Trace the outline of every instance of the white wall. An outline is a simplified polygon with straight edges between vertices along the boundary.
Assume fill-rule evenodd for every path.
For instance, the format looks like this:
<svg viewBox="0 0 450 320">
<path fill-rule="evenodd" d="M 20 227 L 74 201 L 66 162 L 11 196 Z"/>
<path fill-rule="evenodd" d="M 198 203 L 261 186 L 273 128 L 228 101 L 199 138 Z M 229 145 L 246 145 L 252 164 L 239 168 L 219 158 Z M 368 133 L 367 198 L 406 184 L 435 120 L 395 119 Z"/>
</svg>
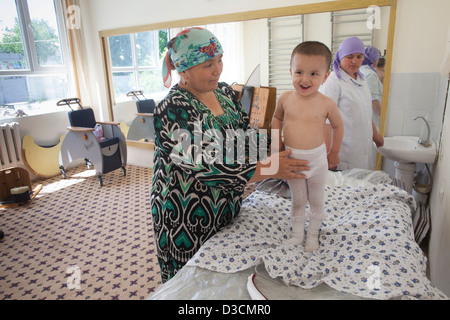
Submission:
<svg viewBox="0 0 450 320">
<path fill-rule="evenodd" d="M 67 126 L 69 126 L 68 112 L 70 109 L 62 111 L 48 114 L 36 115 L 13 119 L 14 121 L 19 123 L 21 138 L 26 135 L 31 135 L 34 139 L 35 143 L 42 146 L 53 146 L 57 144 L 60 136 L 67 133 Z M 11 122 L 10 118 L 5 120 L 0 120 L 0 123 Z"/>
<path fill-rule="evenodd" d="M 432 230 L 429 247 L 430 267 L 430 272 L 432 283 L 450 296 L 450 278 L 449 274 L 450 266 L 450 248 L 449 250 L 450 239 L 450 168 L 448 164 L 450 156 L 450 113 L 448 109 L 450 107 L 450 103 L 448 103 L 444 122 L 439 160 L 434 173 L 434 181 L 432 193 L 430 198 L 432 218 L 431 224 Z M 446 98 L 450 100 L 450 93 Z"/>
<path fill-rule="evenodd" d="M 419 133 L 420 127 L 412 120 L 416 116 L 424 116 L 430 114 L 436 115 L 437 118 L 431 118 L 434 125 L 433 136 L 438 139 L 443 112 L 442 86 L 443 81 L 440 75 L 440 66 L 444 58 L 447 34 L 450 23 L 448 15 L 450 11 L 450 1 L 442 0 L 425 1 L 421 0 L 398 0 L 392 72 L 386 131 L 386 135 L 410 135 Z"/>
<path fill-rule="evenodd" d="M 397 13 L 394 52 L 393 73 L 399 73 L 406 72 L 410 73 L 435 72 L 439 72 L 440 64 L 442 63 L 445 50 L 445 41 L 447 37 L 447 32 L 450 21 L 449 17 L 450 7 L 450 1 L 446 0 L 398 0 Z"/>
</svg>

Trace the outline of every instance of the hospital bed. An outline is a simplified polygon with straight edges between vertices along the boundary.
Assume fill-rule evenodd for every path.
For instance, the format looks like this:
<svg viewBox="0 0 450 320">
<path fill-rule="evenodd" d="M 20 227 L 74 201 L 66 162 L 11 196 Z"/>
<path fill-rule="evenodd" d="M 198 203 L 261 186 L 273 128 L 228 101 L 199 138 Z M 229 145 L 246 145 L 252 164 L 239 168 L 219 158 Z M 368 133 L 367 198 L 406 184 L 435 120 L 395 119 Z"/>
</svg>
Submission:
<svg viewBox="0 0 450 320">
<path fill-rule="evenodd" d="M 342 172 L 329 172 L 325 195 L 325 209 L 328 215 L 321 227 L 319 249 L 312 253 L 305 252 L 302 246 L 284 245 L 283 241 L 289 237 L 291 231 L 289 218 L 291 202 L 288 188 L 282 182 L 266 181 L 258 186 L 254 192 L 244 200 L 241 212 L 235 221 L 206 242 L 191 260 L 170 280 L 158 288 L 148 299 L 154 300 L 165 299 L 366 299 L 448 299 L 445 295 L 431 284 L 426 275 L 427 259 L 415 241 L 411 216 L 416 206 L 414 198 L 404 190 L 394 185 L 392 179 L 382 171 L 351 170 Z"/>
</svg>

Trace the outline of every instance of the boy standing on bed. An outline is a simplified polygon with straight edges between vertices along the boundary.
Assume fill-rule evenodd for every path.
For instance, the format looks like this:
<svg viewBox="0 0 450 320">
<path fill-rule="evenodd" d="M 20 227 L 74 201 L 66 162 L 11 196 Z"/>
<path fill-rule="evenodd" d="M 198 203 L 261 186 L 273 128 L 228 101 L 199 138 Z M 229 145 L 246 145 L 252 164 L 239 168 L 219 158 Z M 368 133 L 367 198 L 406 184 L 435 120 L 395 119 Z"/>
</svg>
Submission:
<svg viewBox="0 0 450 320">
<path fill-rule="evenodd" d="M 332 55 L 328 47 L 317 41 L 308 41 L 300 44 L 293 50 L 291 57 L 291 66 L 290 70 L 293 84 L 295 90 L 284 92 L 279 98 L 272 122 L 272 129 L 277 129 L 283 132 L 284 140 L 280 137 L 274 151 L 281 151 L 285 149 L 291 149 L 290 157 L 309 161 L 310 171 L 301 172 L 306 175 L 307 179 L 297 179 L 288 181 L 290 187 L 292 199 L 291 219 L 292 227 L 292 237 L 285 243 L 296 245 L 301 245 L 304 239 L 306 216 L 306 205 L 309 200 L 310 210 L 308 232 L 305 245 L 305 251 L 312 252 L 319 247 L 319 229 L 326 215 L 323 210 L 325 185 L 327 177 L 328 168 L 334 168 L 339 162 L 339 154 L 344 128 L 340 114 L 335 102 L 318 91 L 319 87 L 327 80 L 331 63 Z M 327 118 L 333 129 L 333 134 L 330 148 L 328 149 L 325 143 L 325 125 Z"/>
</svg>

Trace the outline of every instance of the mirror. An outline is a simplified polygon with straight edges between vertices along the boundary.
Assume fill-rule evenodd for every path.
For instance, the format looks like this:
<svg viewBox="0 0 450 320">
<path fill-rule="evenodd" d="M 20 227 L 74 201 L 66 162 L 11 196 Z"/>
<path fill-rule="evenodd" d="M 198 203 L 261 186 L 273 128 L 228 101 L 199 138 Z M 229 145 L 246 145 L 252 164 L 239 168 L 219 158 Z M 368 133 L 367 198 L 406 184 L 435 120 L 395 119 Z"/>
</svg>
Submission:
<svg viewBox="0 0 450 320">
<path fill-rule="evenodd" d="M 335 53 L 338 49 L 339 45 L 346 37 L 357 36 L 368 46 L 372 45 L 378 48 L 385 59 L 383 85 L 383 96 L 379 118 L 379 132 L 384 135 L 389 89 L 396 7 L 396 0 L 364 0 L 359 2 L 344 0 L 313 4 L 199 18 L 161 23 L 143 26 L 101 31 L 100 33 L 108 90 L 110 119 L 122 124 L 123 131 L 127 133 L 132 123 L 137 123 L 136 100 L 125 96 L 128 91 L 150 88 L 145 94 L 146 98 L 151 98 L 158 102 L 167 92 L 162 85 L 160 72 L 161 68 L 157 61 L 163 57 L 166 41 L 183 28 L 191 26 L 205 26 L 209 29 L 214 22 L 216 29 L 212 29 L 225 47 L 224 42 L 228 42 L 232 49 L 224 52 L 233 52 L 238 58 L 224 56 L 224 71 L 220 81 L 244 84 L 256 66 L 260 65 L 261 86 L 276 86 L 278 92 L 290 89 L 289 76 L 289 60 L 285 61 L 282 56 L 278 61 L 277 55 L 290 54 L 295 45 L 305 40 L 316 40 L 324 43 Z M 293 32 L 294 40 L 269 56 L 269 38 L 282 38 Z M 277 61 L 281 65 L 280 69 L 287 77 L 287 81 L 271 75 L 279 70 L 272 70 Z M 142 61 L 143 69 L 130 69 L 132 55 L 135 61 Z M 218 30 L 221 29 L 238 28 L 232 31 L 232 36 L 225 38 Z M 377 154 L 376 169 L 381 169 L 381 156 Z M 150 47 L 157 47 L 159 42 L 162 49 L 151 51 Z M 148 138 L 142 136 L 141 144 L 147 144 Z M 122 90 L 120 82 L 126 84 Z M 227 70 L 231 70 L 231 74 L 225 74 Z M 172 84 L 176 83 L 178 79 L 173 79 Z"/>
</svg>

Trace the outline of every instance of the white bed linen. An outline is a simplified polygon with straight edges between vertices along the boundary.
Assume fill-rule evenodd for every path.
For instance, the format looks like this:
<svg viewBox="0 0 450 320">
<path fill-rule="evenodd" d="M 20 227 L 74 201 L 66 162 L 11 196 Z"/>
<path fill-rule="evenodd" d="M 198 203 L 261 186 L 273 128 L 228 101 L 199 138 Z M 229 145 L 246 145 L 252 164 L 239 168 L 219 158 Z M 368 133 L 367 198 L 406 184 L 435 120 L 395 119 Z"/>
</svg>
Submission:
<svg viewBox="0 0 450 320">
<path fill-rule="evenodd" d="M 391 299 L 395 298 L 440 299 L 447 297 L 432 286 L 426 276 L 426 258 L 414 240 L 410 214 L 415 207 L 414 199 L 406 192 L 396 187 L 385 184 L 390 179 L 381 172 L 352 171 L 341 173 L 330 173 L 326 190 L 326 208 L 328 215 L 322 226 L 320 236 L 320 248 L 312 254 L 303 251 L 303 247 L 281 244 L 290 235 L 290 200 L 277 195 L 256 191 L 245 201 L 240 214 L 233 223 L 212 237 L 176 276 L 158 289 L 150 298 L 155 299 L 250 299 L 246 286 L 248 276 L 255 272 L 255 266 L 267 275 L 258 276 L 255 281 L 269 299 L 336 299 L 361 298 Z"/>
</svg>

